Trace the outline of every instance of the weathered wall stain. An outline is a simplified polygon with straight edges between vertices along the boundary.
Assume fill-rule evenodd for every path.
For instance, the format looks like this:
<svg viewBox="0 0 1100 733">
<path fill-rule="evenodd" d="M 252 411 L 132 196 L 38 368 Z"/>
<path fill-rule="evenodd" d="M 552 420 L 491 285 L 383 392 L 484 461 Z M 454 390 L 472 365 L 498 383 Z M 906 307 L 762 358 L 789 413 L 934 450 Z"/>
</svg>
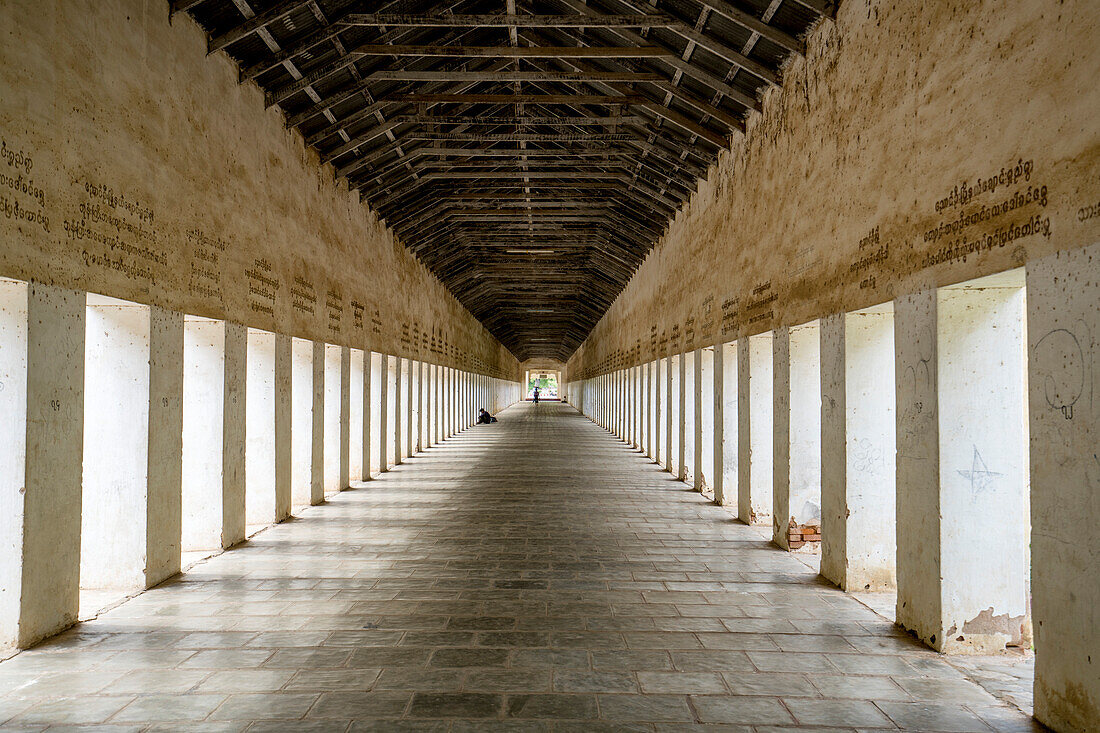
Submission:
<svg viewBox="0 0 1100 733">
<path fill-rule="evenodd" d="M 842 2 L 836 22 L 824 22 L 807 37 L 807 57 L 793 59 L 784 72 L 785 84 L 766 93 L 762 113 L 749 119 L 747 134 L 725 153 L 569 364 L 571 379 L 601 373 L 633 361 L 802 323 L 833 313 L 872 306 L 925 287 L 946 285 L 1006 270 L 1055 251 L 1085 246 L 1100 239 L 1100 137 L 1094 118 L 1100 106 L 1100 63 L 1093 49 L 1100 24 L 1100 5 L 1088 2 L 934 2 Z M 707 303 L 721 303 L 721 317 L 708 317 Z"/>
<path fill-rule="evenodd" d="M 207 58 L 205 33 L 181 13 L 169 23 L 167 2 L 73 0 L 51 3 L 17 0 L 0 4 L 0 27 L 5 29 L 0 64 L 0 275 L 84 290 L 312 339 L 427 360 L 515 379 L 517 362 L 402 245 L 377 217 L 324 166 L 275 110 L 265 110 L 262 92 L 253 85 L 238 85 L 235 65 L 221 53 Z"/>
</svg>

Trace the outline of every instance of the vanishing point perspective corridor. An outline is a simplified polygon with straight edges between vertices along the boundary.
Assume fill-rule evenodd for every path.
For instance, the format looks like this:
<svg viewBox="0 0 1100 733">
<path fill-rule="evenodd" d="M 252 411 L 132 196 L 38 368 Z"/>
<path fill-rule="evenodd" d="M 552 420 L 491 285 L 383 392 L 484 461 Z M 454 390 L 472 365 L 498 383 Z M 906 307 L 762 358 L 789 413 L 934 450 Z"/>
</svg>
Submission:
<svg viewBox="0 0 1100 733">
<path fill-rule="evenodd" d="M 1025 731 L 1041 729 L 1021 711 L 994 698 L 954 664 L 911 638 L 852 596 L 822 581 L 798 556 L 778 550 L 761 529 L 738 523 L 728 509 L 711 502 L 564 403 L 520 403 L 500 413 L 498 424 L 471 427 L 284 523 L 271 526 L 232 551 L 219 554 L 0 665 L 0 727 L 6 730 L 367 731 L 670 731 L 703 724 L 722 731 Z"/>
</svg>

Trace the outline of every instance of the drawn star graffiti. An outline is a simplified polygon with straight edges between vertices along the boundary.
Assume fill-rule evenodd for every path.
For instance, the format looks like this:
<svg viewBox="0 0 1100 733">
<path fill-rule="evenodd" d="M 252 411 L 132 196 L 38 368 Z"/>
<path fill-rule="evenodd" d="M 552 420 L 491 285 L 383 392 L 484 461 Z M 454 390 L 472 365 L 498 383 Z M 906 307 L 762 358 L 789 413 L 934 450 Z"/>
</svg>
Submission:
<svg viewBox="0 0 1100 733">
<path fill-rule="evenodd" d="M 985 462 L 982 458 L 978 450 L 975 445 L 974 449 L 971 470 L 957 470 L 958 474 L 970 481 L 972 490 L 976 492 L 985 490 L 998 478 L 1004 475 L 1003 473 L 989 471 Z"/>
</svg>

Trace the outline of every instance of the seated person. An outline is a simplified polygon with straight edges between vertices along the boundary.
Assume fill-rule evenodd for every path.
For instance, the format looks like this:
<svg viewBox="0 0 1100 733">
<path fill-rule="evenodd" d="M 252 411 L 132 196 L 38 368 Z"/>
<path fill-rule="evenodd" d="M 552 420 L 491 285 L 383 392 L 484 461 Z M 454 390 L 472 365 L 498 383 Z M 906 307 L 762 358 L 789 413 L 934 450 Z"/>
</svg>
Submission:
<svg viewBox="0 0 1100 733">
<path fill-rule="evenodd" d="M 497 422 L 497 418 L 496 418 L 491 415 L 483 408 L 481 408 L 479 414 L 477 421 L 478 424 L 488 424 Z"/>
</svg>

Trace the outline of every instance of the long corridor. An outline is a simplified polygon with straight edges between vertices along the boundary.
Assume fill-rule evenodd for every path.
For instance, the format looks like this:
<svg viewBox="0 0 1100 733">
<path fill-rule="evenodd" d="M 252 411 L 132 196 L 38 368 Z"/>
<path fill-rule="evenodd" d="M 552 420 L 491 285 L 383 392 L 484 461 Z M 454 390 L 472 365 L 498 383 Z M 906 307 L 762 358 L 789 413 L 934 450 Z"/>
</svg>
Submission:
<svg viewBox="0 0 1100 733">
<path fill-rule="evenodd" d="M 691 725 L 726 731 L 814 730 L 1027 731 L 1035 726 L 1024 714 L 998 700 L 853 598 L 820 581 L 798 558 L 769 546 L 761 535 L 583 417 L 567 404 L 520 404 L 502 413 L 499 424 L 470 428 L 371 481 L 285 522 L 37 647 L 0 664 L 0 728 L 22 731 L 96 725 L 93 730 L 280 731 L 494 730 L 521 731 L 680 730 Z"/>
</svg>

